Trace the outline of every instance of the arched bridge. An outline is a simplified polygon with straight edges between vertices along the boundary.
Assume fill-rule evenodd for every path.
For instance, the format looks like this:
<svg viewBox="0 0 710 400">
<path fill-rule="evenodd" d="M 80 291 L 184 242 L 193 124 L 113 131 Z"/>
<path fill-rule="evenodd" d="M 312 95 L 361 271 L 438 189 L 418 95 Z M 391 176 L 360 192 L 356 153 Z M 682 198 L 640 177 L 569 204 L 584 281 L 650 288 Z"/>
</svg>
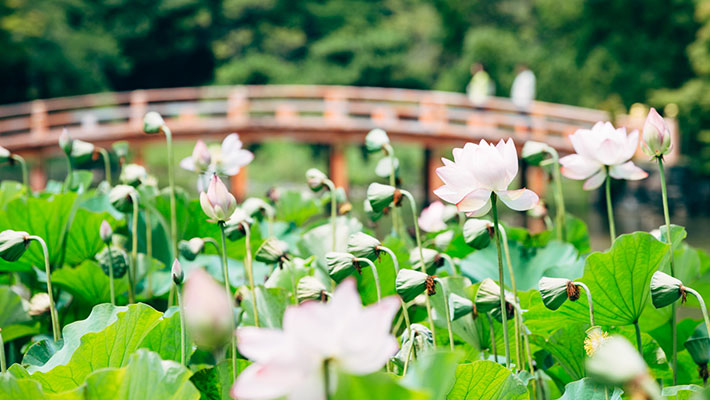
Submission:
<svg viewBox="0 0 710 400">
<path fill-rule="evenodd" d="M 105 93 L 41 100 L 25 103 L 0 106 L 0 145 L 25 156 L 33 161 L 33 186 L 42 187 L 44 180 L 42 160 L 59 151 L 57 140 L 62 128 L 70 128 L 73 137 L 105 145 L 118 140 L 135 142 L 159 139 L 142 133 L 142 117 L 148 111 L 158 111 L 163 115 L 176 138 L 195 138 L 199 136 L 218 136 L 237 131 L 245 143 L 257 142 L 276 136 L 289 136 L 301 141 L 331 144 L 331 175 L 336 184 L 347 187 L 347 173 L 341 147 L 350 142 L 361 142 L 368 131 L 377 127 L 384 128 L 395 141 L 413 141 L 421 144 L 427 151 L 427 184 L 435 186 L 433 170 L 439 165 L 439 149 L 483 138 L 491 141 L 511 136 L 519 146 L 529 139 L 544 141 L 564 153 L 572 150 L 566 136 L 581 128 L 589 127 L 597 121 L 610 119 L 609 113 L 603 111 L 536 101 L 523 113 L 506 98 L 491 98 L 481 107 L 474 107 L 463 93 L 363 87 L 303 85 L 267 85 L 263 86 L 217 86 L 140 90 L 129 92 Z M 245 173 L 233 181 L 237 194 L 244 191 Z M 624 125 L 638 125 L 638 121 L 623 116 L 615 121 Z"/>
</svg>

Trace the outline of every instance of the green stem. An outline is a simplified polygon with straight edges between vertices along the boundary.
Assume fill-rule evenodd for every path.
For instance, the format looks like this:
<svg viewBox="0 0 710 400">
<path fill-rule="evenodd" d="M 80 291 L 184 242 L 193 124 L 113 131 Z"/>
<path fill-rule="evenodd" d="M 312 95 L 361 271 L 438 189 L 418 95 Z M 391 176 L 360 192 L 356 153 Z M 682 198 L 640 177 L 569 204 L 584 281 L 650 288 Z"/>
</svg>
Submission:
<svg viewBox="0 0 710 400">
<path fill-rule="evenodd" d="M 637 348 L 640 355 L 643 356 L 643 351 L 640 326 L 639 327 L 638 320 L 636 320 L 638 321 L 634 321 L 634 324 L 636 336 Z"/>
<path fill-rule="evenodd" d="M 671 229 L 669 213 L 667 190 L 664 165 L 663 165 L 663 157 L 656 157 L 659 169 L 662 193 L 662 201 L 664 213 L 664 217 L 666 226 L 666 238 L 669 245 L 670 275 L 674 277 L 674 254 L 671 236 Z M 672 351 L 673 384 L 677 385 L 677 307 L 674 302 L 671 306 L 671 329 Z"/>
<path fill-rule="evenodd" d="M 336 222 L 337 214 L 337 208 L 336 189 L 334 183 L 329 179 L 325 179 L 324 184 L 329 188 L 331 200 L 331 231 L 332 243 L 331 247 L 332 251 L 336 251 L 337 237 L 337 226 Z"/>
<path fill-rule="evenodd" d="M 225 288 L 229 303 L 231 308 L 232 302 L 232 295 L 229 284 L 226 251 L 226 240 L 224 226 L 224 221 L 220 221 L 218 224 L 220 228 L 222 249 L 221 254 L 221 259 L 222 263 Z M 235 333 L 236 325 L 234 318 L 233 311 L 232 309 L 232 315 L 230 319 L 231 324 L 232 340 L 231 352 L 232 358 L 232 369 L 233 379 L 236 379 L 237 373 L 237 338 Z M 251 300 L 254 304 L 256 300 L 255 298 Z"/>
<path fill-rule="evenodd" d="M 558 240 L 566 241 L 566 228 L 565 213 L 566 215 L 563 193 L 561 174 L 559 160 L 557 154 L 554 154 L 553 177 L 555 184 L 556 220 L 557 218 L 557 232 Z"/>
<path fill-rule="evenodd" d="M 491 350 L 494 356 L 494 359 L 497 364 L 498 360 L 497 350 L 496 346 L 495 333 L 493 322 L 493 319 L 490 313 L 486 313 L 487 319 L 488 317 L 490 336 L 490 342 L 491 346 L 490 350 Z"/>
<path fill-rule="evenodd" d="M 116 305 L 115 298 L 114 274 L 113 261 L 113 260 L 111 248 L 109 244 L 107 244 L 108 255 L 109 263 L 109 278 L 110 294 L 111 304 L 115 306 Z"/>
<path fill-rule="evenodd" d="M 696 291 L 690 288 L 683 286 L 683 288 L 686 292 L 690 293 L 695 296 L 698 301 L 703 315 L 706 328 L 710 335 L 710 321 L 705 303 L 701 295 Z"/>
<path fill-rule="evenodd" d="M 54 341 L 57 342 L 61 337 L 60 329 L 56 307 L 54 300 L 51 279 L 51 275 L 48 250 L 45 242 L 40 236 L 29 236 L 29 240 L 36 240 L 41 245 L 45 264 L 45 268 L 47 284 L 47 290 L 50 306 L 50 313 L 53 331 Z"/>
<path fill-rule="evenodd" d="M 510 369 L 510 348 L 507 323 L 507 312 L 505 299 L 504 272 L 502 262 L 501 236 L 497 208 L 497 197 L 494 191 L 491 195 L 491 207 L 493 219 L 496 241 L 499 275 L 500 299 L 501 314 L 503 333 L 505 347 L 506 367 Z"/>
<path fill-rule="evenodd" d="M 250 240 L 250 227 L 247 223 L 242 221 L 241 224 L 244 229 L 245 233 L 245 269 L 248 277 L 250 290 L 252 298 L 252 304 L 255 322 L 255 326 L 259 328 L 259 320 L 257 308 L 257 300 L 255 292 L 252 261 L 252 256 Z"/>
<path fill-rule="evenodd" d="M 451 267 L 452 271 L 452 276 L 456 276 L 461 274 L 459 269 L 454 262 L 452 257 L 446 253 L 439 253 L 443 259 L 447 261 Z"/>
<path fill-rule="evenodd" d="M 25 161 L 24 158 L 19 155 L 15 154 L 12 154 L 12 158 L 20 164 L 22 174 L 23 184 L 25 187 L 27 192 L 27 196 L 28 198 L 31 191 L 29 184 L 29 176 L 27 166 Z"/>
<path fill-rule="evenodd" d="M 605 187 L 608 218 L 609 227 L 610 231 L 611 244 L 613 244 L 616 238 L 616 234 L 615 227 L 613 211 L 611 197 L 611 178 L 609 174 L 609 167 L 605 165 L 607 175 L 606 178 L 606 183 Z"/>
<path fill-rule="evenodd" d="M 131 267 L 129 270 L 129 278 L 130 282 L 129 293 L 129 303 L 135 303 L 136 290 L 137 270 L 138 225 L 139 205 L 138 197 L 133 193 L 130 194 L 132 205 L 132 237 L 131 260 Z"/>
<path fill-rule="evenodd" d="M 378 304 L 381 300 L 381 289 L 379 277 L 377 269 L 374 263 L 370 260 L 366 258 L 357 258 L 357 257 L 352 260 L 355 262 L 368 264 L 372 271 L 376 289 L 377 300 Z"/>
<path fill-rule="evenodd" d="M 518 305 L 517 288 L 514 272 L 510 255 L 509 245 L 506 232 L 503 226 L 499 224 L 499 230 L 497 230 L 500 234 L 507 267 L 511 282 L 511 288 L 514 294 L 516 306 Z M 522 364 L 521 354 L 522 350 L 520 340 L 521 328 L 521 324 L 518 318 L 514 318 L 515 338 L 515 343 L 516 359 L 518 364 Z"/>
<path fill-rule="evenodd" d="M 177 255 L 177 229 L 176 206 L 176 202 L 174 170 L 174 155 L 172 141 L 172 135 L 170 129 L 165 125 L 160 128 L 165 133 L 168 151 L 168 173 L 170 192 L 171 232 L 171 236 L 173 255 Z"/>
<path fill-rule="evenodd" d="M 378 249 L 388 254 L 391 259 L 393 264 L 394 271 L 395 277 L 399 272 L 399 264 L 395 254 L 392 250 L 387 247 L 380 245 Z M 411 333 L 411 323 L 409 318 L 408 311 L 406 305 L 403 300 L 399 299 L 401 300 L 402 311 L 403 317 L 407 328 Z"/>
<path fill-rule="evenodd" d="M 329 383 L 330 379 L 329 366 L 330 362 L 329 359 L 326 359 L 323 364 L 324 384 L 324 391 L 325 389 L 324 395 L 326 400 L 330 400 L 330 385 Z"/>
<path fill-rule="evenodd" d="M 4 342 L 2 337 L 1 328 L 0 330 L 0 373 L 6 373 L 7 369 L 6 364 L 6 358 L 4 348 Z"/>
<path fill-rule="evenodd" d="M 182 298 L 182 294 L 179 286 L 174 283 L 177 295 L 178 305 L 180 313 L 180 317 L 181 341 L 180 347 L 181 351 L 181 364 L 186 365 L 187 352 L 186 351 L 186 330 L 185 323 L 183 302 Z"/>
<path fill-rule="evenodd" d="M 105 176 L 105 180 L 111 185 L 112 180 L 111 173 L 111 165 L 109 155 L 107 151 L 103 148 L 99 147 L 97 147 L 98 151 L 101 155 L 104 163 Z"/>
<path fill-rule="evenodd" d="M 394 151 L 391 145 L 387 144 L 383 146 L 383 148 L 385 155 L 390 157 L 391 163 L 391 172 L 389 178 L 389 182 L 390 186 L 396 188 L 395 162 Z M 392 230 L 395 237 L 399 235 L 399 223 L 400 225 L 399 211 L 397 207 L 392 207 Z"/>
<path fill-rule="evenodd" d="M 426 274 L 426 269 L 423 254 L 420 231 L 417 219 L 418 216 L 416 207 L 416 203 L 412 194 L 405 190 L 400 190 L 402 194 L 409 200 L 415 231 L 416 244 L 418 249 L 420 259 L 420 263 L 419 263 L 421 271 Z M 433 347 L 436 348 L 436 342 L 435 327 L 432 315 L 431 305 L 429 296 L 424 296 L 428 319 L 433 335 Z"/>
<path fill-rule="evenodd" d="M 450 317 L 449 302 L 448 303 L 449 294 L 446 288 L 443 283 L 440 279 L 436 278 L 435 281 L 438 281 L 440 285 L 442 290 L 442 294 L 444 298 L 444 305 L 447 324 L 448 335 L 450 344 L 450 350 L 454 352 L 454 342 L 453 335 L 452 322 Z"/>
<path fill-rule="evenodd" d="M 594 313 L 593 306 L 593 302 L 591 293 L 589 289 L 584 283 L 578 282 L 573 282 L 574 285 L 583 288 L 586 294 L 588 303 L 589 311 L 590 325 L 591 327 L 595 326 Z"/>
<path fill-rule="evenodd" d="M 411 358 L 414 347 L 414 335 L 412 331 L 408 331 L 410 334 L 410 340 L 409 342 L 410 346 L 407 353 L 406 359 L 404 364 L 402 377 L 406 376 L 410 359 Z"/>
<path fill-rule="evenodd" d="M 144 211 L 144 216 L 146 228 L 146 254 L 149 262 L 152 262 L 152 226 L 150 214 L 150 210 L 146 207 Z M 147 281 L 146 285 L 147 287 L 147 291 L 146 295 L 149 299 L 153 297 L 152 284 L 152 274 L 148 273 L 146 277 Z"/>
<path fill-rule="evenodd" d="M 67 176 L 65 180 L 63 191 L 65 192 L 67 191 L 71 191 L 72 181 L 72 177 L 73 173 L 70 156 L 68 155 L 66 156 L 67 166 Z"/>
</svg>

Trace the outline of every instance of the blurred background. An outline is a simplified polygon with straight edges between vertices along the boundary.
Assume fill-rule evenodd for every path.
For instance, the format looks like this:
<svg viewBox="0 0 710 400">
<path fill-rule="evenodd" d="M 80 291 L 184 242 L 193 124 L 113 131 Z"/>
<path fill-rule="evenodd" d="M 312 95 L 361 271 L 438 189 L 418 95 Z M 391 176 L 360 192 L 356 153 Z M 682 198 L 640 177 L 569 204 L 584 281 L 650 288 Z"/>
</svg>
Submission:
<svg viewBox="0 0 710 400">
<path fill-rule="evenodd" d="M 483 63 L 499 96 L 508 97 L 518 64 L 526 64 L 536 75 L 536 99 L 605 110 L 614 115 L 627 114 L 634 103 L 656 107 L 679 122 L 681 158 L 670 173 L 672 222 L 688 225 L 690 243 L 709 249 L 705 234 L 710 232 L 710 101 L 710 0 L 387 0 L 381 1 L 333 0 L 0 0 L 0 104 L 98 92 L 208 85 L 259 84 L 328 84 L 407 88 L 464 92 L 471 78 L 471 64 Z M 312 165 L 327 170 L 327 147 L 278 140 L 250 146 L 257 158 L 249 168 L 250 194 L 261 195 L 271 186 L 304 184 L 304 171 Z M 622 232 L 660 226 L 660 190 L 654 175 L 645 182 L 629 184 L 620 181 L 615 189 Z M 581 192 L 581 182 L 565 181 L 571 210 L 587 220 L 601 247 L 605 238 L 605 221 L 597 193 Z M 358 146 L 349 146 L 346 151 L 353 204 L 360 204 L 366 184 L 375 179 L 375 160 Z M 424 159 L 420 147 L 398 144 L 397 154 L 402 162 L 402 181 L 424 199 L 420 182 Z M 145 164 L 160 176 L 166 165 L 161 151 L 143 151 Z M 194 191 L 194 176 L 179 170 L 180 184 Z M 49 178 L 64 178 L 61 160 L 50 171 Z M 178 145 L 178 160 L 191 152 L 192 142 Z M 0 178 L 16 173 L 2 168 Z"/>
</svg>

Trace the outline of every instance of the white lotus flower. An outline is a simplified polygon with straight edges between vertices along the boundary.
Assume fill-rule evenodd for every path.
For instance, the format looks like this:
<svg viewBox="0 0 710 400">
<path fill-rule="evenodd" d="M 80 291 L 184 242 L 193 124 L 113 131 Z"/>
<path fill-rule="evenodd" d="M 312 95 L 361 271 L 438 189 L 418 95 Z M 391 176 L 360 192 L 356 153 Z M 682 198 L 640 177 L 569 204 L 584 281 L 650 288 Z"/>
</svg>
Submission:
<svg viewBox="0 0 710 400">
<path fill-rule="evenodd" d="M 426 232 L 438 232 L 446 229 L 445 216 L 446 207 L 441 201 L 435 201 L 427 207 L 423 209 L 418 219 L 418 224 L 421 229 Z"/>
<path fill-rule="evenodd" d="M 501 139 L 497 145 L 490 144 L 482 139 L 478 145 L 473 143 L 466 143 L 463 148 L 454 148 L 452 152 L 454 161 L 442 158 L 444 166 L 437 168 L 436 172 L 445 184 L 433 192 L 443 200 L 457 205 L 459 211 L 467 212 L 469 216 L 477 217 L 486 214 L 491 208 L 491 193 L 495 193 L 509 208 L 519 211 L 523 211 L 533 208 L 539 201 L 538 195 L 529 189 L 507 190 L 517 174 L 518 170 L 518 161 L 516 149 L 513 140 L 509 138 L 507 142 Z"/>
<path fill-rule="evenodd" d="M 590 129 L 579 129 L 573 134 L 569 136 L 576 153 L 560 158 L 561 172 L 565 177 L 576 180 L 586 180 L 583 186 L 584 190 L 592 190 L 598 188 L 605 180 L 608 172 L 611 177 L 617 179 L 638 180 L 646 178 L 648 174 L 637 166 L 630 160 L 636 151 L 639 141 L 639 134 L 636 129 L 627 135 L 626 128 L 615 129 L 611 122 L 598 122 Z"/>
<path fill-rule="evenodd" d="M 233 309 L 228 295 L 225 291 L 205 270 L 199 268 L 191 271 L 183 287 L 183 298 L 185 322 L 191 336 L 198 347 L 206 349 L 214 349 L 222 346 L 229 341 L 232 327 Z M 175 270 L 175 264 L 171 273 L 183 272 Z"/>
<path fill-rule="evenodd" d="M 231 176 L 235 175 L 239 172 L 240 168 L 249 164 L 253 160 L 254 156 L 251 152 L 242 148 L 242 144 L 237 133 L 232 133 L 225 138 L 222 143 L 220 148 L 216 151 L 212 151 L 212 159 L 208 171 L 211 172 Z"/>
<path fill-rule="evenodd" d="M 290 400 L 299 399 L 316 400 L 325 399 L 324 366 L 327 359 L 329 368 L 336 368 L 351 374 L 361 375 L 371 373 L 381 369 L 398 348 L 397 341 L 390 333 L 392 320 L 401 302 L 394 296 L 383 299 L 379 303 L 363 308 L 353 279 L 348 279 L 338 286 L 329 302 L 325 303 L 311 301 L 300 305 L 288 307 L 284 313 L 283 330 L 248 327 L 239 328 L 237 332 L 240 353 L 254 362 L 240 374 L 232 389 L 231 396 L 240 399 L 271 399 L 285 396 Z M 328 386 L 333 390 L 337 382 L 333 380 Z"/>
<path fill-rule="evenodd" d="M 212 157 L 210 152 L 204 141 L 198 139 L 193 150 L 192 155 L 181 160 L 180 165 L 183 169 L 200 173 L 205 172 L 210 164 Z"/>
</svg>

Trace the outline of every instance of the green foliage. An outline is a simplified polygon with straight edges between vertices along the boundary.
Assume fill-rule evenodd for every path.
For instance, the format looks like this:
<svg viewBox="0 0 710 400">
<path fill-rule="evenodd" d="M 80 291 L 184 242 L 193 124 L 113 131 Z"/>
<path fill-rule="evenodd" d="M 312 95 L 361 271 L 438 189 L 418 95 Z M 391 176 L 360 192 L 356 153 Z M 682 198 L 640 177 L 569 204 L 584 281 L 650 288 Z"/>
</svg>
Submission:
<svg viewBox="0 0 710 400">
<path fill-rule="evenodd" d="M 523 383 L 517 377 L 504 367 L 496 363 L 489 361 L 477 361 L 472 363 L 459 365 L 456 370 L 456 381 L 447 398 L 449 399 L 474 400 L 525 400 L 530 397 Z"/>
<path fill-rule="evenodd" d="M 566 385 L 564 395 L 559 399 L 562 400 L 586 399 L 591 400 L 621 400 L 623 391 L 617 388 L 607 388 L 595 382 L 589 378 L 585 378 L 572 382 Z"/>
</svg>

